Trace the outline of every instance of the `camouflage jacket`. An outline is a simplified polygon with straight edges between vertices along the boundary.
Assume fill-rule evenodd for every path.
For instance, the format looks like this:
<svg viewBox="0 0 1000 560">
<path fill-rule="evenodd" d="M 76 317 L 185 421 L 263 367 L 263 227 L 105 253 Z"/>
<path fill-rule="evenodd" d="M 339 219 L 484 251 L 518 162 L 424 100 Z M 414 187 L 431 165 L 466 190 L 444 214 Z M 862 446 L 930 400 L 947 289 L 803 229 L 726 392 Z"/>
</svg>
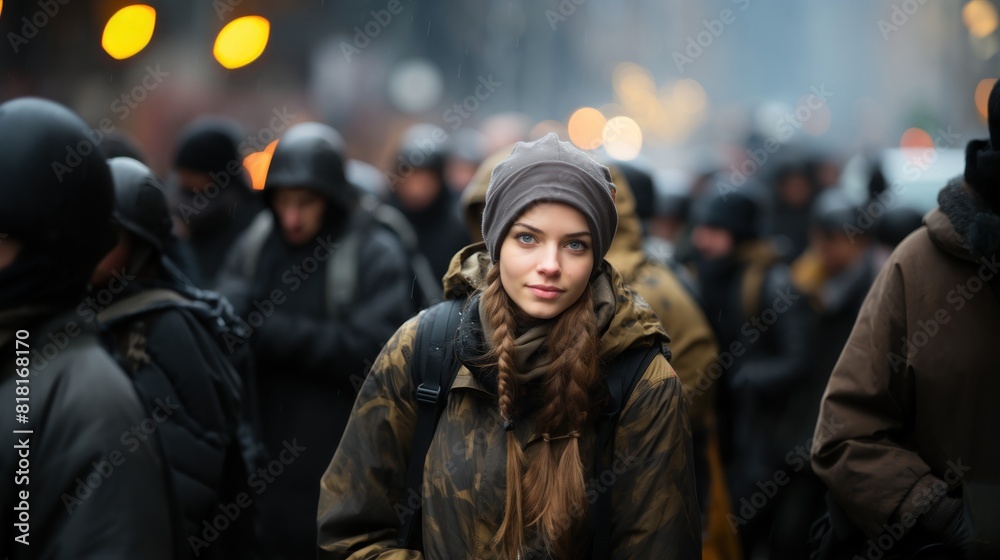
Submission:
<svg viewBox="0 0 1000 560">
<path fill-rule="evenodd" d="M 418 409 L 408 364 L 421 314 L 405 323 L 383 348 L 360 392 L 340 445 L 321 481 L 319 505 L 319 542 L 321 558 L 402 560 L 407 559 L 499 558 L 498 550 L 490 545 L 503 516 L 506 455 L 505 439 L 495 397 L 479 383 L 465 366 L 460 368 L 425 461 L 422 496 L 404 496 L 405 479 Z M 611 540 L 614 559 L 657 558 L 693 560 L 701 557 L 700 519 L 695 496 L 689 420 L 679 378 L 665 358 L 657 357 L 643 374 L 625 405 L 615 432 L 615 459 L 609 472 L 587 472 L 587 497 L 590 504 L 613 483 Z M 600 357 L 605 363 L 627 348 L 666 342 L 666 335 L 648 305 L 626 288 L 621 276 L 605 262 L 604 273 L 610 275 L 617 299 L 614 319 L 600 338 Z M 456 256 L 445 282 L 447 296 L 468 296 L 484 272 L 467 265 L 476 261 L 481 245 L 470 246 Z M 401 516 L 409 513 L 417 502 L 423 505 L 422 552 L 399 549 L 395 543 Z M 594 531 L 592 507 L 576 525 L 574 558 L 589 558 Z M 540 440 L 530 417 L 518 422 L 516 432 L 530 461 L 533 443 Z M 596 435 L 593 425 L 581 437 L 581 457 L 584 465 L 593 465 Z M 548 558 L 540 539 L 528 541 L 528 558 Z"/>
</svg>

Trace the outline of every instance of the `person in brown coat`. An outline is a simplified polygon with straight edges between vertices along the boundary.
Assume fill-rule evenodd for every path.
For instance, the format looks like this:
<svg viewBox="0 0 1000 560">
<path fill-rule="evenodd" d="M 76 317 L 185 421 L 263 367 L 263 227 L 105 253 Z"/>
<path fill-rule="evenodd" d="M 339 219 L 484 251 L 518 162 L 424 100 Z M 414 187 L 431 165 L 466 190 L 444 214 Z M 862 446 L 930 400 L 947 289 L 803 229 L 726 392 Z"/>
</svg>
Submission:
<svg viewBox="0 0 1000 560">
<path fill-rule="evenodd" d="M 939 194 L 939 207 L 926 214 L 923 226 L 898 245 L 870 291 L 825 391 L 811 455 L 814 471 L 825 482 L 835 503 L 865 536 L 850 554 L 903 558 L 922 546 L 944 546 L 965 558 L 1000 558 L 1000 448 L 996 445 L 993 430 L 1000 422 L 996 405 L 1000 384 L 997 368 L 995 334 L 1000 328 L 1000 149 L 1000 91 L 995 87 L 989 99 L 990 140 L 969 142 L 964 176 L 953 179 Z"/>
</svg>

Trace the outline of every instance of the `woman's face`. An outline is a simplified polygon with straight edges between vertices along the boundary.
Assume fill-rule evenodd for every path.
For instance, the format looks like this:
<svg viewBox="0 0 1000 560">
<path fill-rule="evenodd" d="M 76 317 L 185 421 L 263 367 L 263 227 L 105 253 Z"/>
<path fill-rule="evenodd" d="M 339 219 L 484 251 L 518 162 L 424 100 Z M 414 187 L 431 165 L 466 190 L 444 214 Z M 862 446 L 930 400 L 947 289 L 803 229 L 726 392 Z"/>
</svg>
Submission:
<svg viewBox="0 0 1000 560">
<path fill-rule="evenodd" d="M 516 219 L 501 244 L 498 265 L 503 289 L 523 312 L 536 319 L 550 319 L 557 316 L 578 300 L 587 286 L 594 264 L 591 235 L 585 216 L 573 207 L 559 203 L 544 202 L 534 205 Z"/>
</svg>

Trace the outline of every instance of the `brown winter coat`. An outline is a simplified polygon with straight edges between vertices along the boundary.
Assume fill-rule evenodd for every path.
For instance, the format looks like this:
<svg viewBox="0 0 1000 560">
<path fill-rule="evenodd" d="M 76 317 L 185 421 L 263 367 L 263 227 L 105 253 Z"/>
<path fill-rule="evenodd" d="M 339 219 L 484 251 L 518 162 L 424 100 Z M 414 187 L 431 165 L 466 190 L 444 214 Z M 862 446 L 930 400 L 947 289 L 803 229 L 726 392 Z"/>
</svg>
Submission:
<svg viewBox="0 0 1000 560">
<path fill-rule="evenodd" d="M 939 198 L 940 208 L 928 213 L 922 226 L 899 245 L 879 275 L 863 305 L 849 339 L 832 374 L 823 399 L 813 447 L 813 468 L 854 522 L 872 538 L 883 532 L 886 524 L 912 519 L 924 510 L 930 488 L 944 480 L 973 510 L 990 501 L 995 504 L 1000 476 L 1000 449 L 995 442 L 995 427 L 1000 426 L 997 399 L 1000 394 L 1000 377 L 997 373 L 996 334 L 1000 329 L 1000 293 L 988 281 L 1000 273 L 995 241 L 974 231 L 985 211 L 979 199 L 957 179 L 944 188 Z M 979 516 L 976 524 L 996 542 L 996 516 Z M 993 214 L 992 237 L 1000 223 Z"/>
<path fill-rule="evenodd" d="M 503 516 L 506 455 L 505 437 L 495 397 L 464 366 L 459 370 L 424 465 L 422 553 L 395 548 L 399 507 L 405 507 L 404 485 L 417 408 L 408 361 L 422 314 L 404 324 L 386 344 L 360 392 L 343 439 L 321 483 L 319 510 L 319 542 L 322 558 L 379 559 L 419 559 L 498 558 L 498 550 L 490 545 Z M 667 360 L 657 357 L 649 366 L 628 399 L 615 431 L 615 450 L 621 460 L 615 463 L 611 541 L 614 558 L 660 558 L 693 560 L 700 557 L 700 522 L 695 498 L 689 422 L 679 380 Z M 625 287 L 621 277 L 606 263 L 603 274 L 610 276 L 616 297 L 615 316 L 601 337 L 599 355 L 605 361 L 630 347 L 662 343 L 667 338 L 651 310 Z M 444 285 L 451 297 L 470 292 L 486 273 L 476 262 L 488 262 L 481 244 L 468 247 L 454 259 Z M 574 540 L 581 558 L 586 557 L 594 531 L 591 518 L 579 522 Z M 533 444 L 540 439 L 529 416 L 515 428 L 530 461 Z M 585 466 L 592 464 L 596 434 L 591 425 L 581 437 L 581 457 Z M 588 499 L 601 491 L 588 481 Z M 528 550 L 544 550 L 540 542 L 529 541 Z M 596 477 L 588 472 L 586 481 Z"/>
</svg>

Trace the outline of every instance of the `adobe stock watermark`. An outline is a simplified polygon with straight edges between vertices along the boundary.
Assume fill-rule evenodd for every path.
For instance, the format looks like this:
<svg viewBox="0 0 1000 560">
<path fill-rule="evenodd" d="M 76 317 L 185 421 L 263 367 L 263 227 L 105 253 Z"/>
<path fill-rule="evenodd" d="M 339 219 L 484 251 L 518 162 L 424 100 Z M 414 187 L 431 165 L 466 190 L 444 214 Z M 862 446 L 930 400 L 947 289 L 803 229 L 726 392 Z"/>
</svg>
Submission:
<svg viewBox="0 0 1000 560">
<path fill-rule="evenodd" d="M 868 539 L 864 557 L 856 554 L 852 560 L 880 560 L 904 538 L 917 523 L 921 516 L 930 510 L 940 499 L 946 495 L 948 488 L 957 485 L 972 467 L 962 464 L 962 459 L 946 461 L 947 468 L 939 480 L 911 496 L 912 511 L 906 511 L 895 520 L 891 520 L 883 525 L 883 532 L 878 537 Z"/>
<path fill-rule="evenodd" d="M 125 268 L 118 270 L 111 271 L 111 279 L 106 286 L 90 294 L 76 307 L 76 314 L 82 320 L 82 324 L 74 320 L 67 320 L 61 329 L 46 333 L 47 343 L 37 343 L 30 349 L 31 354 L 32 376 L 45 370 L 50 362 L 56 358 L 69 345 L 70 341 L 85 332 L 81 325 L 93 323 L 97 321 L 98 314 L 114 301 L 136 277 L 127 273 Z"/>
<path fill-rule="evenodd" d="M 411 175 L 415 170 L 419 168 L 448 141 L 448 135 L 443 129 L 436 127 L 429 135 L 415 141 L 416 149 L 409 152 L 408 157 L 399 154 L 394 168 L 386 172 L 386 178 L 390 185 L 395 185 Z M 493 79 L 493 73 L 486 76 L 481 75 L 477 78 L 478 83 L 473 92 L 460 102 L 456 103 L 444 111 L 442 117 L 452 130 L 458 130 L 466 120 L 482 107 L 483 103 L 490 99 L 504 83 Z"/>
<path fill-rule="evenodd" d="M 21 21 L 20 34 L 12 32 L 8 32 L 7 37 L 15 54 L 19 53 L 21 47 L 29 43 L 29 41 L 37 36 L 41 29 L 47 26 L 53 18 L 57 16 L 60 11 L 62 6 L 69 4 L 71 0 L 40 0 L 36 3 L 39 9 L 29 16 L 22 16 Z"/>
<path fill-rule="evenodd" d="M 107 480 L 126 462 L 128 455 L 117 449 L 110 452 L 107 457 L 92 462 L 93 471 L 85 476 L 75 478 L 76 486 L 72 494 L 64 492 L 61 497 L 64 506 L 70 515 L 99 490 L 103 483 Z M 157 432 L 159 425 L 169 420 L 172 415 L 181 406 L 170 396 L 155 399 L 156 407 L 152 409 L 150 415 L 121 434 L 120 439 L 121 444 L 127 448 L 129 454 L 134 453 L 152 436 Z"/>
<path fill-rule="evenodd" d="M 219 539 L 222 534 L 239 520 L 245 510 L 249 509 L 253 504 L 253 498 L 247 491 L 240 491 L 231 503 L 218 503 L 218 512 L 209 519 L 204 519 L 201 525 L 202 529 L 200 535 L 188 535 L 188 544 L 195 557 L 200 557 L 201 553 Z M 246 482 L 247 486 L 252 489 L 257 496 L 263 494 L 272 483 L 285 472 L 286 467 L 291 466 L 301 454 L 306 451 L 308 447 L 297 445 L 297 438 L 290 441 L 283 441 L 283 449 L 266 466 L 258 468 L 256 472 L 250 474 Z"/>
<path fill-rule="evenodd" d="M 737 533 L 740 527 L 747 524 L 775 498 L 778 494 L 792 479 L 791 474 L 798 473 L 809 465 L 811 460 L 811 450 L 829 441 L 847 425 L 839 423 L 832 415 L 828 418 L 820 417 L 815 434 L 804 442 L 788 452 L 784 458 L 790 469 L 782 468 L 777 469 L 769 480 L 761 480 L 756 483 L 757 490 L 749 496 L 740 496 L 739 507 L 735 511 L 726 514 L 726 520 L 733 534 Z"/>
<path fill-rule="evenodd" d="M 729 182 L 717 181 L 716 188 L 723 198 L 745 184 L 749 178 L 755 176 L 771 157 L 783 148 L 790 138 L 821 110 L 827 108 L 829 99 L 836 94 L 827 88 L 826 83 L 811 87 L 808 94 L 804 96 L 793 110 L 781 115 L 775 123 L 774 129 L 777 135 L 767 137 L 760 148 L 745 149 L 746 158 L 738 164 L 730 165 Z"/>
<path fill-rule="evenodd" d="M 85 129 L 81 131 L 85 138 L 74 145 L 66 146 L 66 157 L 61 161 L 52 161 L 51 167 L 58 181 L 62 182 L 65 177 L 71 173 L 83 162 L 83 158 L 92 154 L 108 135 L 114 132 L 118 129 L 110 117 L 104 117 L 98 123 L 98 127 L 93 129 Z M 124 121 L 139 104 L 147 98 L 148 94 L 159 87 L 171 74 L 161 69 L 159 63 L 155 66 L 146 66 L 146 72 L 137 85 L 124 93 L 110 103 L 109 108 L 112 112 L 119 115 L 118 121 Z"/>
<path fill-rule="evenodd" d="M 888 20 L 881 18 L 878 20 L 877 24 L 884 41 L 888 41 L 891 34 L 899 31 L 902 26 L 909 22 L 911 17 L 915 15 L 920 8 L 927 3 L 928 0 L 902 0 L 902 2 L 894 2 Z"/>
<path fill-rule="evenodd" d="M 563 23 L 576 13 L 577 9 L 584 4 L 587 0 L 560 0 L 559 4 L 556 6 L 556 10 L 547 9 L 544 14 L 549 25 L 552 31 L 556 31 L 558 24 Z"/>
<path fill-rule="evenodd" d="M 918 319 L 915 331 L 902 336 L 899 341 L 900 345 L 897 352 L 888 352 L 887 358 L 893 370 L 897 373 L 915 358 L 918 353 L 938 334 L 944 330 L 944 325 L 948 324 L 953 318 L 946 307 L 940 307 L 927 319 Z M 952 313 L 960 312 L 984 289 L 989 290 L 989 282 L 995 278 L 1000 271 L 1000 262 L 995 254 L 989 259 L 983 257 L 979 260 L 981 264 L 976 273 L 968 277 L 965 282 L 957 284 L 946 294 L 945 299 L 951 306 Z"/>
<path fill-rule="evenodd" d="M 495 93 L 497 89 L 503 86 L 502 82 L 494 81 L 492 73 L 486 76 L 479 76 L 477 85 L 473 93 L 469 95 L 459 103 L 455 103 L 452 107 L 446 110 L 443 115 L 444 121 L 450 125 L 452 131 L 458 130 L 464 121 L 472 116 L 480 107 L 481 103 L 487 101 Z"/>
<path fill-rule="evenodd" d="M 777 322 L 780 316 L 790 310 L 802 296 L 792 292 L 791 287 L 786 286 L 783 290 L 779 289 L 774 292 L 776 296 L 769 307 L 743 323 L 740 329 L 741 339 L 732 341 L 728 349 L 722 351 L 713 363 L 708 366 L 706 371 L 698 371 L 698 380 L 692 392 L 692 397 L 699 397 L 703 395 L 721 378 L 724 373 L 736 364 L 736 359 L 744 355 L 749 347 L 758 342 L 763 335 Z"/>
<path fill-rule="evenodd" d="M 233 183 L 233 179 L 243 174 L 243 162 L 240 158 L 228 161 L 223 172 L 208 172 L 209 181 L 191 197 L 190 202 L 181 202 L 176 206 L 181 218 L 186 225 L 190 224 L 191 216 L 196 216 L 208 208 L 211 203 L 227 188 Z M 237 150 L 244 158 L 254 152 L 262 151 L 272 142 L 277 139 L 279 133 L 285 130 L 294 120 L 297 116 L 288 111 L 287 106 L 280 108 L 272 108 L 272 116 L 267 127 L 260 129 L 257 133 L 248 135 L 238 146 Z"/>
<path fill-rule="evenodd" d="M 247 341 L 252 336 L 256 329 L 260 328 L 266 320 L 273 316 L 277 308 L 287 301 L 287 296 L 282 288 L 274 288 L 262 299 L 253 299 L 251 304 L 254 309 L 247 313 L 246 318 L 237 316 L 239 331 L 225 333 L 222 337 L 230 354 L 234 353 L 237 346 Z M 283 285 L 287 286 L 290 292 L 295 292 L 301 287 L 302 283 L 312 277 L 320 268 L 322 264 L 330 259 L 339 246 L 330 233 L 324 238 L 320 236 L 315 237 L 316 245 L 311 256 L 306 256 L 298 263 L 285 270 L 280 276 Z"/>
<path fill-rule="evenodd" d="M 362 26 L 353 27 L 354 34 L 352 42 L 341 41 L 339 46 L 345 59 L 348 63 L 352 63 L 352 57 L 359 54 L 373 42 L 392 22 L 395 17 L 402 13 L 405 7 L 401 0 L 390 0 L 383 9 L 369 11 L 371 18 Z"/>
<path fill-rule="evenodd" d="M 695 60 L 702 56 L 707 49 L 722 35 L 727 27 L 736 21 L 737 13 L 728 8 L 721 10 L 718 17 L 708 20 L 702 20 L 703 29 L 694 35 L 689 35 L 686 39 L 686 46 L 682 52 L 674 50 L 672 57 L 678 72 L 684 73 L 685 67 L 693 64 Z M 740 12 L 745 12 L 752 0 L 730 0 L 738 7 Z"/>
<path fill-rule="evenodd" d="M 934 146 L 920 150 L 907 150 L 906 161 L 903 167 L 904 182 L 899 181 L 892 183 L 889 188 L 871 198 L 859 211 L 857 219 L 853 223 L 849 222 L 843 225 L 843 229 L 849 240 L 853 243 L 856 237 L 864 235 L 874 227 L 882 216 L 893 207 L 896 199 L 908 190 L 909 185 L 917 181 L 938 159 L 938 150 L 953 147 L 961 140 L 962 136 L 953 132 L 950 125 L 946 129 L 938 128 L 934 140 Z"/>
</svg>

